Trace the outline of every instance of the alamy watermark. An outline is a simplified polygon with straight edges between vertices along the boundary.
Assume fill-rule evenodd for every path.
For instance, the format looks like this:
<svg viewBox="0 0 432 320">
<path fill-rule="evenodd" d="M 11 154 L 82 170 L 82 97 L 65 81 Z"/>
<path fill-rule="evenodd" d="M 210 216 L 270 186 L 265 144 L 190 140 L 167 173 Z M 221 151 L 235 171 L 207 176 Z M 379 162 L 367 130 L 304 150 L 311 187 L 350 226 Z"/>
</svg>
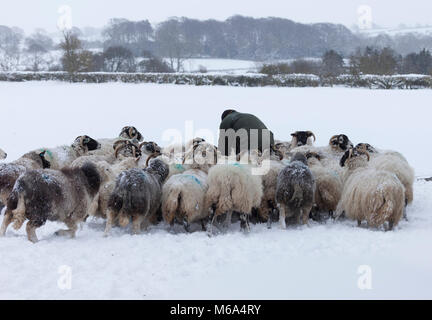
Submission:
<svg viewBox="0 0 432 320">
<path fill-rule="evenodd" d="M 67 265 L 63 265 L 58 268 L 59 279 L 58 277 L 57 284 L 58 288 L 63 291 L 72 289 L 72 267 L 71 267 Z"/>
<path fill-rule="evenodd" d="M 71 30 L 73 26 L 72 19 L 72 8 L 68 5 L 63 5 L 58 8 L 58 14 L 60 15 L 57 21 L 57 26 L 60 31 L 64 31 Z"/>
<path fill-rule="evenodd" d="M 357 270 L 357 274 L 361 276 L 358 278 L 357 285 L 360 290 L 372 290 L 372 268 L 368 265 L 360 265 Z"/>
<path fill-rule="evenodd" d="M 372 8 L 368 5 L 362 5 L 357 8 L 358 21 L 357 22 L 359 29 L 364 30 L 372 29 L 373 18 L 372 13 Z"/>
</svg>

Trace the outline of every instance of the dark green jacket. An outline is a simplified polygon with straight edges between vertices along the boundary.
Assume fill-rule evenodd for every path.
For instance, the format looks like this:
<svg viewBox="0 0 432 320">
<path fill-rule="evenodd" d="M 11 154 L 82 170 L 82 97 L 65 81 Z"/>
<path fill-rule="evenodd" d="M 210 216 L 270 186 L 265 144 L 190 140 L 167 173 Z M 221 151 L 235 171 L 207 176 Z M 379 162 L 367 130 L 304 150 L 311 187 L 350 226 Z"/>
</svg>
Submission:
<svg viewBox="0 0 432 320">
<path fill-rule="evenodd" d="M 254 141 L 258 140 L 258 148 L 261 152 L 269 147 L 267 143 L 268 139 L 264 139 L 264 144 L 267 144 L 263 146 L 263 136 L 270 135 L 270 146 L 274 145 L 274 140 L 273 133 L 269 131 L 262 121 L 254 115 L 245 113 L 234 112 L 225 117 L 225 118 L 220 125 L 220 131 L 218 147 L 221 152 L 225 155 L 229 155 L 229 146 L 233 147 L 233 145 L 229 143 L 228 139 L 235 139 L 235 136 L 225 134 L 225 130 L 233 129 L 234 131 L 238 133 L 240 129 L 245 129 L 248 137 L 247 146 L 245 143 L 234 140 L 229 141 L 236 141 L 235 146 L 236 152 L 237 154 L 246 149 L 251 150 L 251 141 L 252 143 L 252 147 L 256 146 L 256 141 L 254 144 Z M 251 135 L 251 129 L 258 129 L 257 135 Z"/>
</svg>

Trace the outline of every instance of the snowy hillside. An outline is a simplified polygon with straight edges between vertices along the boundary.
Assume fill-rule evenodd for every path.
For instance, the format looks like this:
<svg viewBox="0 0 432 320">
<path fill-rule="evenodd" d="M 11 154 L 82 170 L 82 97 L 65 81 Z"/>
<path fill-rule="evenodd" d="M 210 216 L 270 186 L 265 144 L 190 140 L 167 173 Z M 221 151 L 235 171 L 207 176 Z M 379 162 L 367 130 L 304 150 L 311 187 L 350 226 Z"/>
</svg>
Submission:
<svg viewBox="0 0 432 320">
<path fill-rule="evenodd" d="M 359 298 L 432 299 L 432 182 L 416 181 L 415 186 L 415 201 L 408 209 L 409 221 L 402 221 L 393 233 L 356 228 L 356 223 L 348 221 L 329 221 L 325 224 L 311 222 L 309 226 L 292 227 L 283 232 L 275 225 L 271 231 L 264 225 L 253 225 L 250 235 L 239 233 L 240 225 L 235 223 L 227 234 L 209 238 L 202 231 L 186 235 L 180 228 L 176 234 L 167 232 L 167 226 L 160 225 L 139 236 L 130 236 L 130 230 L 114 229 L 111 237 L 103 238 L 104 220 L 89 220 L 77 234 L 76 240 L 54 237 L 53 232 L 64 226 L 58 223 L 48 223 L 36 231 L 41 242 L 34 244 L 27 241 L 24 228 L 18 232 L 10 228 L 4 238 L 0 238 L 0 299 L 115 299 L 204 299 L 208 298 L 291 299 L 311 298 L 346 299 Z M 291 131 L 312 130 L 317 137 L 316 145 L 324 145 L 333 134 L 346 133 L 354 143 L 367 142 L 380 148 L 397 150 L 403 153 L 415 169 L 418 177 L 432 177 L 430 162 L 432 155 L 428 142 L 432 134 L 429 102 L 432 98 L 432 90 L 378 90 L 335 88 L 258 88 L 208 87 L 141 84 L 75 84 L 52 82 L 0 83 L 0 101 L 2 119 L 0 147 L 8 153 L 8 162 L 33 149 L 71 143 L 77 135 L 86 134 L 94 138 L 115 137 L 124 125 L 135 125 L 147 139 L 166 146 L 175 129 L 216 142 L 220 115 L 225 108 L 233 108 L 258 115 L 273 131 L 276 139 L 289 140 Z M 372 273 L 372 290 L 359 290 L 359 266 L 369 266 Z M 71 272 L 71 288 L 62 287 L 64 267 Z"/>
</svg>

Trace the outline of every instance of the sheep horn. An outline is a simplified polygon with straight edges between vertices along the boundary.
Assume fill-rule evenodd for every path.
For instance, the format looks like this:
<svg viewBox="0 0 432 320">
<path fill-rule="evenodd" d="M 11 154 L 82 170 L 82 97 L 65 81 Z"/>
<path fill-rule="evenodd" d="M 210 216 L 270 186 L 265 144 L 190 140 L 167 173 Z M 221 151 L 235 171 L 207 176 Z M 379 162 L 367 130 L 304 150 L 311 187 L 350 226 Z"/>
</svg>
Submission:
<svg viewBox="0 0 432 320">
<path fill-rule="evenodd" d="M 316 142 L 316 137 L 313 132 L 309 131 L 308 132 L 309 138 L 311 136 L 314 138 L 314 142 Z"/>
<path fill-rule="evenodd" d="M 335 135 L 331 137 L 329 141 L 329 144 L 331 144 L 332 140 L 338 137 L 338 135 Z"/>
<path fill-rule="evenodd" d="M 121 147 L 120 145 L 116 147 L 115 150 L 115 158 L 117 159 L 118 158 L 118 154 L 122 147 L 122 145 Z"/>
<path fill-rule="evenodd" d="M 129 127 L 128 133 L 130 138 L 132 139 L 133 137 L 133 129 L 134 131 L 133 127 Z"/>
<path fill-rule="evenodd" d="M 144 145 L 148 143 L 148 142 L 145 141 L 145 142 L 140 143 L 139 146 L 140 151 L 141 150 L 143 146 Z"/>
<path fill-rule="evenodd" d="M 127 143 L 128 141 L 129 140 L 122 139 L 120 140 L 115 141 L 113 145 L 113 149 L 117 149 L 115 148 L 119 145 L 117 144 L 123 143 Z"/>
<path fill-rule="evenodd" d="M 134 145 L 132 145 L 133 155 L 134 158 L 136 158 L 136 148 L 138 148 Z"/>
<path fill-rule="evenodd" d="M 367 150 L 362 148 L 357 150 L 359 151 L 358 152 L 361 154 L 363 154 L 367 156 L 368 162 L 370 161 L 370 156 L 369 152 L 365 151 Z"/>
<path fill-rule="evenodd" d="M 152 153 L 154 154 L 149 155 L 146 161 L 146 167 L 148 167 L 149 162 L 152 158 L 156 158 L 161 154 L 156 153 Z"/>
</svg>

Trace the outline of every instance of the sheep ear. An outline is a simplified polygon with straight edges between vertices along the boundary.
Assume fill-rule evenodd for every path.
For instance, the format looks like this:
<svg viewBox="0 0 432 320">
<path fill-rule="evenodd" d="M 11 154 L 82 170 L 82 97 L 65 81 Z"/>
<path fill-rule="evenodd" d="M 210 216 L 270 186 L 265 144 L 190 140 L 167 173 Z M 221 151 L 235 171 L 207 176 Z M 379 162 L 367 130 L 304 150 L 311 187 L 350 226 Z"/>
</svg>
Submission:
<svg viewBox="0 0 432 320">
<path fill-rule="evenodd" d="M 297 137 L 297 133 L 292 133 L 291 136 L 293 137 Z"/>
</svg>

